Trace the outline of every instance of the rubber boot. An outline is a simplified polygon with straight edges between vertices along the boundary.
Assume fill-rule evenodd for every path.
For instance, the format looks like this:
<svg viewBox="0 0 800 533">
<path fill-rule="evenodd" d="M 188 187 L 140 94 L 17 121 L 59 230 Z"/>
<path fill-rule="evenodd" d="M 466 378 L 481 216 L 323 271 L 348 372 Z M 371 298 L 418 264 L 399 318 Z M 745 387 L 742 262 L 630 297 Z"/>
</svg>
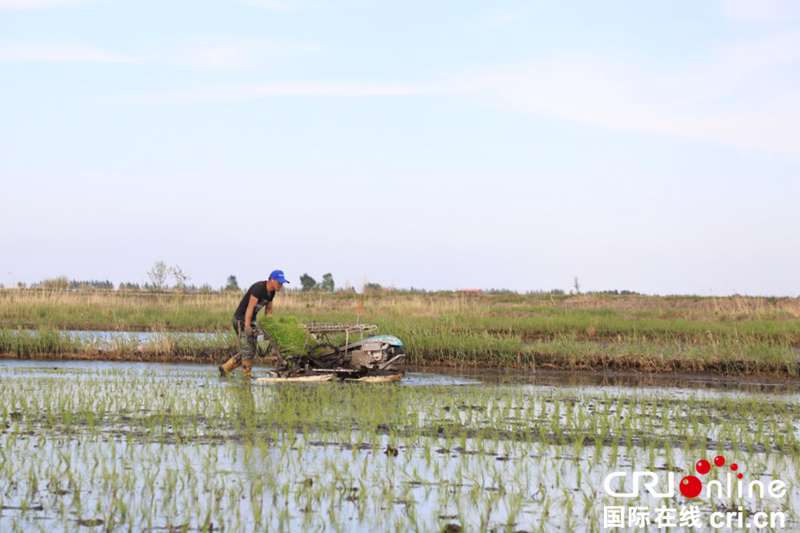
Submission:
<svg viewBox="0 0 800 533">
<path fill-rule="evenodd" d="M 242 362 L 242 368 L 246 379 L 252 379 L 252 361 L 247 360 Z"/>
<path fill-rule="evenodd" d="M 221 377 L 225 377 L 231 372 L 235 369 L 242 364 L 240 360 L 237 361 L 235 356 L 229 359 L 225 364 L 218 367 L 219 372 Z"/>
</svg>

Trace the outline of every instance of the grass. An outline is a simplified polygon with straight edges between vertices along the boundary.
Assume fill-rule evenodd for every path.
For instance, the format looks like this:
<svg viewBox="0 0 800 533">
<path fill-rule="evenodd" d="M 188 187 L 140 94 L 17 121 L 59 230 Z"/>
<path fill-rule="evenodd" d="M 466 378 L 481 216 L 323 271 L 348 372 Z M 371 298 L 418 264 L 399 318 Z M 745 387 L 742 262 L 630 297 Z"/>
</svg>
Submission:
<svg viewBox="0 0 800 533">
<path fill-rule="evenodd" d="M 701 342 L 707 335 L 779 340 L 800 343 L 800 298 L 729 298 L 606 296 L 481 295 L 394 293 L 364 295 L 346 294 L 334 295 L 283 291 L 275 301 L 276 314 L 295 315 L 304 319 L 318 315 L 334 315 L 353 320 L 360 300 L 364 302 L 364 318 L 374 322 L 393 317 L 447 318 L 454 321 L 454 326 L 475 329 L 506 331 L 510 329 L 529 336 L 553 333 L 575 333 L 589 338 L 643 335 L 655 338 L 680 336 Z M 74 292 L 31 290 L 0 290 L 0 326 L 25 327 L 49 326 L 64 329 L 112 329 L 130 331 L 159 329 L 181 331 L 213 331 L 229 328 L 231 316 L 242 295 L 233 293 L 185 294 L 176 293 Z"/>
<path fill-rule="evenodd" d="M 135 334 L 118 334 L 109 339 L 101 336 L 78 336 L 50 328 L 45 328 L 34 330 L 15 330 L 4 328 L 0 330 L 0 353 L 19 358 L 134 360 L 204 362 L 210 362 L 228 356 L 237 349 L 238 344 L 235 334 L 227 332 L 199 337 L 195 335 L 163 332 L 154 332 L 143 341 Z"/>
<path fill-rule="evenodd" d="M 5 368 L 0 379 L 0 530 L 74 529 L 81 521 L 111 530 L 227 530 L 440 531 L 448 522 L 475 531 L 598 530 L 603 506 L 621 503 L 603 492 L 602 481 L 609 472 L 641 470 L 687 475 L 697 459 L 723 455 L 751 480 L 779 478 L 789 486 L 786 499 L 701 497 L 690 502 L 678 494 L 672 505 L 697 504 L 704 513 L 742 505 L 750 511 L 784 512 L 796 524 L 800 473 L 800 443 L 792 424 L 799 414 L 796 397 L 716 391 L 709 393 L 647 389 L 592 389 L 539 387 L 302 385 L 250 386 L 214 379 L 213 372 L 55 369 L 38 366 Z M 645 494 L 624 504 L 657 507 L 658 501 Z M 725 470 L 717 467 L 704 479 L 724 479 Z"/>
<path fill-rule="evenodd" d="M 270 328 L 280 328 L 281 344 L 288 346 L 302 344 L 301 331 L 293 331 L 292 320 L 354 322 L 358 301 L 364 301 L 362 321 L 378 324 L 381 332 L 399 336 L 407 346 L 410 363 L 451 365 L 617 369 L 648 371 L 706 371 L 734 374 L 764 373 L 794 376 L 798 373 L 798 352 L 800 345 L 800 300 L 789 298 L 716 298 L 589 295 L 569 296 L 494 294 L 480 295 L 396 293 L 390 292 L 365 295 L 282 292 L 275 301 L 276 318 L 270 319 Z M 226 293 L 205 294 L 26 291 L 0 291 L 0 326 L 7 329 L 0 334 L 0 353 L 15 357 L 62 356 L 183 359 L 215 360 L 231 353 L 230 319 L 241 295 Z M 102 351 L 93 343 L 58 338 L 55 329 L 130 331 L 156 331 L 160 340 L 145 349 L 126 344 Z M 181 336 L 177 332 L 210 332 L 219 334 L 215 340 Z M 38 332 L 12 338 L 10 330 L 20 328 Z"/>
</svg>

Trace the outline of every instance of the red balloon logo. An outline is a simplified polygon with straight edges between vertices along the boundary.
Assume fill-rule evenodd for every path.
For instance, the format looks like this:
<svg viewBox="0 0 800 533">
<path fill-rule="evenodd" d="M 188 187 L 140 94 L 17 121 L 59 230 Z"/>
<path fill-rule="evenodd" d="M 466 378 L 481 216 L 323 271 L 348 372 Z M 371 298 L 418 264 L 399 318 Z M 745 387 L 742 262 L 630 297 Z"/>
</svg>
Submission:
<svg viewBox="0 0 800 533">
<path fill-rule="evenodd" d="M 703 459 L 703 460 L 698 461 L 696 464 L 696 471 L 700 474 L 707 474 L 710 470 L 711 467 L 709 462 L 708 461 Z"/>
<path fill-rule="evenodd" d="M 679 484 L 679 488 L 682 495 L 688 498 L 693 498 L 697 497 L 700 493 L 702 489 L 702 484 L 700 480 L 696 477 L 691 475 L 683 478 Z"/>
</svg>

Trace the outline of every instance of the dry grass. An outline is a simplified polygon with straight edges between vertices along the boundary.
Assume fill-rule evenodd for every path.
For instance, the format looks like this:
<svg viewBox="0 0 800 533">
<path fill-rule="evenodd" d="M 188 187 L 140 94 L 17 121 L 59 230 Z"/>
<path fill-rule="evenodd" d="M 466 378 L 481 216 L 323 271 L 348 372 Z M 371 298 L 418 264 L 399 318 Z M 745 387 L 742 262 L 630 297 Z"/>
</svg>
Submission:
<svg viewBox="0 0 800 533">
<path fill-rule="evenodd" d="M 620 311 L 625 313 L 646 312 L 683 315 L 707 318 L 767 319 L 771 318 L 800 319 L 800 298 L 667 296 L 620 296 L 589 294 L 552 296 L 546 295 L 427 293 L 387 292 L 364 295 L 348 294 L 305 293 L 298 291 L 282 291 L 275 303 L 286 313 L 311 309 L 319 313 L 355 313 L 359 301 L 364 301 L 365 308 L 377 313 L 411 316 L 438 316 L 458 314 L 468 314 L 474 316 L 530 312 L 531 308 L 571 310 L 575 309 Z M 0 320 L 30 314 L 30 310 L 56 307 L 106 309 L 138 309 L 149 306 L 217 311 L 230 314 L 241 298 L 241 293 L 184 293 L 79 292 L 32 290 L 0 290 Z"/>
<path fill-rule="evenodd" d="M 622 368 L 640 370 L 702 370 L 735 374 L 768 372 L 796 376 L 800 330 L 800 300 L 788 298 L 720 298 L 587 295 L 548 295 L 421 293 L 384 292 L 365 295 L 308 293 L 283 291 L 275 301 L 276 315 L 294 315 L 301 321 L 354 321 L 360 301 L 364 303 L 361 321 L 378 324 L 382 332 L 399 336 L 407 345 L 411 363 L 426 364 L 533 367 L 544 364 L 567 368 Z M 174 332 L 189 331 L 230 332 L 230 318 L 241 297 L 240 293 L 179 294 L 31 291 L 0 291 L 0 329 L 38 329 L 40 333 L 19 345 L 9 332 L 0 351 L 10 355 L 61 356 L 92 351 L 60 342 L 51 333 L 66 329 Z M 233 341 L 172 344 L 172 337 L 162 337 L 164 346 L 153 346 L 146 355 L 154 357 L 222 357 L 233 347 Z M 141 357 L 141 353 L 126 349 L 120 350 L 120 357 Z"/>
</svg>

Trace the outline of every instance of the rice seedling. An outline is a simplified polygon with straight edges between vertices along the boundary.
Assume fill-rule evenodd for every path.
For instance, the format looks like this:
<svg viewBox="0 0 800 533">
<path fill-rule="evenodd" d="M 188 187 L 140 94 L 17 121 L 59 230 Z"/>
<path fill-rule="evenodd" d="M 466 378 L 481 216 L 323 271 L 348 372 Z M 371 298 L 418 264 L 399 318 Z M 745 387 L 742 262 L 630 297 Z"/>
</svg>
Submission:
<svg viewBox="0 0 800 533">
<path fill-rule="evenodd" d="M 776 475 L 788 484 L 787 497 L 776 501 L 761 497 L 701 498 L 696 502 L 708 513 L 718 505 L 744 505 L 749 512 L 780 508 L 796 521 L 800 449 L 793 421 L 800 407 L 796 396 L 741 391 L 637 388 L 588 389 L 541 386 L 343 386 L 338 384 L 254 386 L 216 380 L 211 371 L 178 369 L 46 367 L 31 363 L 0 368 L 0 530 L 71 529 L 81 522 L 115 530 L 162 528 L 236 531 L 318 529 L 380 531 L 435 531 L 452 522 L 471 530 L 548 530 L 556 525 L 591 530 L 597 529 L 603 507 L 620 501 L 602 491 L 602 481 L 609 472 L 647 468 L 689 471 L 698 458 L 719 454 L 736 459 L 750 479 Z M 628 504 L 657 506 L 661 501 L 644 494 Z"/>
</svg>

